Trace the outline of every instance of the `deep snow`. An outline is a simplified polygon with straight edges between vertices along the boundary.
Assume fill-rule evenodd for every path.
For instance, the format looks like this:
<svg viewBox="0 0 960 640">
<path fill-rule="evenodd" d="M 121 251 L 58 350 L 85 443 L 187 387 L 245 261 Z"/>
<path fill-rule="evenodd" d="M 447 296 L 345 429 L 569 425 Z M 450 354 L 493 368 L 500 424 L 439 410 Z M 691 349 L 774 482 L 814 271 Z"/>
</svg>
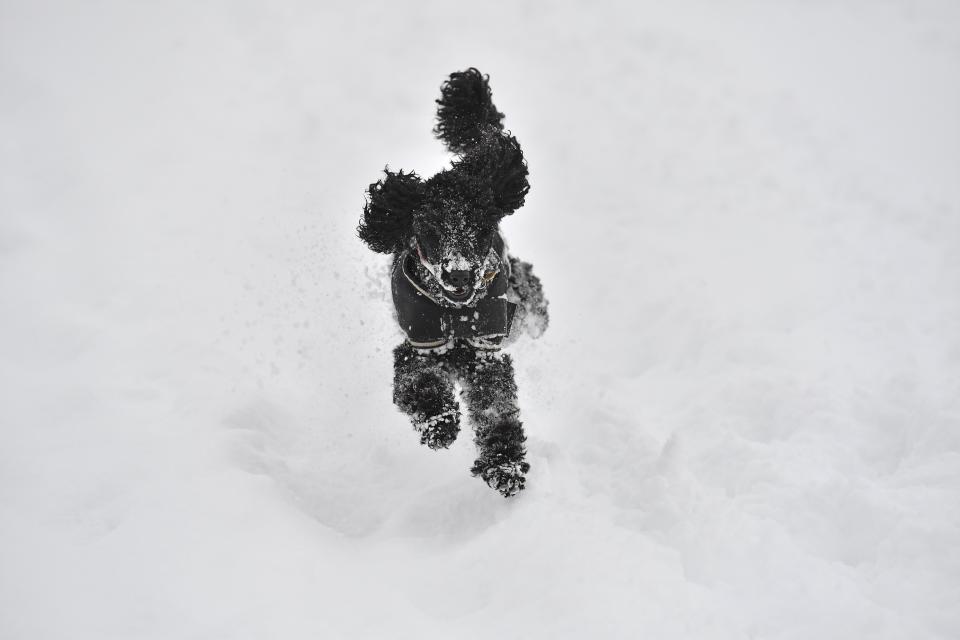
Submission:
<svg viewBox="0 0 960 640">
<path fill-rule="evenodd" d="M 596 3 L 450 3 L 61 2 L 6 0 L 0 5 L 0 579 L 0 638 L 84 638 L 956 638 L 960 628 L 960 10 L 952 1 Z M 525 494 L 508 502 L 468 474 L 473 446 L 466 431 L 450 452 L 426 450 L 390 401 L 391 349 L 401 338 L 390 317 L 384 257 L 373 256 L 354 236 L 365 188 L 385 165 L 431 174 L 449 160 L 431 134 L 433 102 L 447 73 L 473 65 L 491 75 L 494 97 L 530 161 L 532 190 L 527 205 L 503 225 L 513 252 L 534 264 L 551 300 L 552 325 L 543 339 L 513 347 L 533 469 Z"/>
</svg>

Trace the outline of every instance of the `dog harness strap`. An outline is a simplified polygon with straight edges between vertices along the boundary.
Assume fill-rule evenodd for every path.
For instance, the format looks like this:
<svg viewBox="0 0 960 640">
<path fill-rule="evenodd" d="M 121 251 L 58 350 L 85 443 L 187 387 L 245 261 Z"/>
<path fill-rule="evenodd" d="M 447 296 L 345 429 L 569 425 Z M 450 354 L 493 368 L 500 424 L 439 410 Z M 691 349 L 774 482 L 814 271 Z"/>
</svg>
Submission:
<svg viewBox="0 0 960 640">
<path fill-rule="evenodd" d="M 443 345 L 447 344 L 448 340 L 444 339 L 439 340 L 424 342 L 420 342 L 412 340 L 408 340 L 411 346 L 420 349 L 431 349 L 443 346 Z"/>
<path fill-rule="evenodd" d="M 439 347 L 453 338 L 500 338 L 509 335 L 516 305 L 503 297 L 508 287 L 507 277 L 501 272 L 489 283 L 486 295 L 472 306 L 454 307 L 442 306 L 417 280 L 410 272 L 408 267 L 409 251 L 404 251 L 395 259 L 392 276 L 392 293 L 398 322 L 412 347 L 423 348 Z M 503 241 L 494 246 L 503 257 Z"/>
</svg>

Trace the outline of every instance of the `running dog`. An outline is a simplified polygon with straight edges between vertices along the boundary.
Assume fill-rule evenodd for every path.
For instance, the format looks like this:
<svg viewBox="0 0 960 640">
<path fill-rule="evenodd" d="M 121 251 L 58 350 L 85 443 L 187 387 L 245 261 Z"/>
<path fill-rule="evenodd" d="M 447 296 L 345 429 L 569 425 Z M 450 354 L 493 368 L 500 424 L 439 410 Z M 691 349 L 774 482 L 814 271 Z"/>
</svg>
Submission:
<svg viewBox="0 0 960 640">
<path fill-rule="evenodd" d="M 385 170 L 384 178 L 370 185 L 357 235 L 374 251 L 393 255 L 392 292 L 397 320 L 407 339 L 394 350 L 394 403 L 409 416 L 422 444 L 434 449 L 448 448 L 459 434 L 461 413 L 454 384 L 459 383 L 479 455 L 470 471 L 507 498 L 524 489 L 528 465 L 511 358 L 500 350 L 523 332 L 538 338 L 548 325 L 547 301 L 530 264 L 509 255 L 498 224 L 522 206 L 529 189 L 528 170 L 519 143 L 503 126 L 503 115 L 494 106 L 487 76 L 472 68 L 451 74 L 441 89 L 434 133 L 455 156 L 452 166 L 425 180 L 413 172 Z"/>
</svg>

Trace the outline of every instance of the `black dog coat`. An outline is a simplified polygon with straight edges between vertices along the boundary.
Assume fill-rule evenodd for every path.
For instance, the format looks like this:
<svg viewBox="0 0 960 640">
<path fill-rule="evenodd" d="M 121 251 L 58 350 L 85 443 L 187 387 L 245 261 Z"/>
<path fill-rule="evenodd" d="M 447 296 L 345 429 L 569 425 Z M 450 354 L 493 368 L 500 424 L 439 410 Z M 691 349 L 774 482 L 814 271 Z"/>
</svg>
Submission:
<svg viewBox="0 0 960 640">
<path fill-rule="evenodd" d="M 509 335 L 517 304 L 507 300 L 505 296 L 509 287 L 509 261 L 506 256 L 503 241 L 498 234 L 494 237 L 493 248 L 500 257 L 501 269 L 488 285 L 485 294 L 470 305 L 456 307 L 441 302 L 423 286 L 415 272 L 416 258 L 409 250 L 402 252 L 394 262 L 392 277 L 392 292 L 398 323 L 407 336 L 409 344 L 416 348 L 435 348 L 445 344 L 454 338 L 485 338 L 489 341 L 497 341 Z"/>
</svg>

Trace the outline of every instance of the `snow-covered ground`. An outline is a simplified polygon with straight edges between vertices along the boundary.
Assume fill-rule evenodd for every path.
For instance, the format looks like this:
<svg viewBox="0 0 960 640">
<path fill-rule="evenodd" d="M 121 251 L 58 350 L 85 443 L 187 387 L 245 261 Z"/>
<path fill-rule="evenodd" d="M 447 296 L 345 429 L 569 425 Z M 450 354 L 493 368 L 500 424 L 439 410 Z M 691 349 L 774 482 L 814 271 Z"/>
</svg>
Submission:
<svg viewBox="0 0 960 640">
<path fill-rule="evenodd" d="M 3 0 L 0 13 L 0 637 L 5 639 L 172 638 L 661 638 L 923 639 L 960 637 L 960 6 L 951 1 L 510 3 L 147 2 Z M 431 134 L 434 99 L 446 74 L 469 65 L 490 74 L 495 99 L 530 160 L 532 190 L 525 207 L 504 224 L 513 252 L 534 263 L 552 302 L 553 325 L 542 340 L 513 347 L 532 467 L 527 492 L 508 502 L 467 473 L 474 453 L 468 436 L 442 454 L 425 449 L 390 400 L 390 350 L 401 338 L 390 317 L 384 259 L 354 238 L 365 190 L 385 164 L 430 174 L 449 160 Z"/>
</svg>

